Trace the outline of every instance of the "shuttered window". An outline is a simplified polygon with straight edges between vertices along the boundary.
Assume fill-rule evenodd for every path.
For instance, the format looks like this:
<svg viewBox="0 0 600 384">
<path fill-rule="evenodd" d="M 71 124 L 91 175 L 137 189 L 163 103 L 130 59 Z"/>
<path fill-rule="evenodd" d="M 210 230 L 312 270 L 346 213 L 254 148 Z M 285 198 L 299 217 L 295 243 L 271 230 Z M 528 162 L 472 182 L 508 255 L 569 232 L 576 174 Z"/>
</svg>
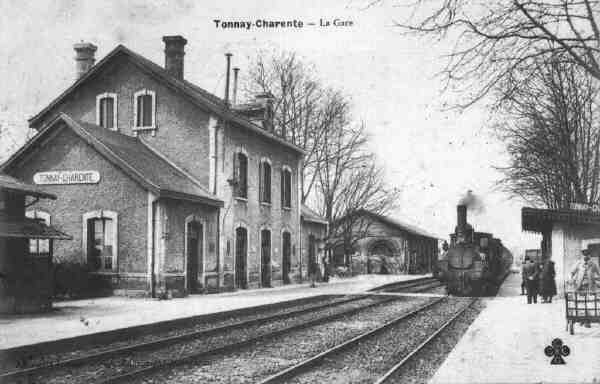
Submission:
<svg viewBox="0 0 600 384">
<path fill-rule="evenodd" d="M 235 195 L 236 197 L 247 198 L 247 169 L 248 161 L 247 156 L 243 153 L 239 152 L 234 155 L 234 167 Z"/>
<path fill-rule="evenodd" d="M 97 125 L 101 126 L 108 129 L 115 130 L 117 129 L 117 97 L 116 93 L 104 93 L 96 96 L 96 121 Z"/>
<path fill-rule="evenodd" d="M 100 99 L 100 120 L 99 125 L 105 128 L 113 129 L 114 125 L 114 99 L 107 97 Z"/>
<path fill-rule="evenodd" d="M 260 164 L 260 178 L 259 182 L 260 188 L 260 202 L 267 203 L 271 203 L 271 167 L 269 163 L 263 160 Z"/>
<path fill-rule="evenodd" d="M 291 172 L 287 169 L 283 169 L 281 173 L 281 201 L 282 207 L 287 208 L 291 208 Z"/>
<path fill-rule="evenodd" d="M 155 128 L 155 123 L 156 103 L 155 92 L 148 90 L 142 90 L 135 93 L 134 97 L 135 103 L 135 128 Z"/>
</svg>

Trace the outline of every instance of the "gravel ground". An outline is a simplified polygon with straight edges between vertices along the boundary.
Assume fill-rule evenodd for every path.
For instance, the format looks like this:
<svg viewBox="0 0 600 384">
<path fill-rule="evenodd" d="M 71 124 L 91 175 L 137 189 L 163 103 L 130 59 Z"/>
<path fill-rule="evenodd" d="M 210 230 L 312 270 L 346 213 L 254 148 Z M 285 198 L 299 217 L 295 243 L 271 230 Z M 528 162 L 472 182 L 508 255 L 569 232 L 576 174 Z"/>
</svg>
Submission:
<svg viewBox="0 0 600 384">
<path fill-rule="evenodd" d="M 284 369 L 358 335 L 366 332 L 396 317 L 401 313 L 405 313 L 435 299 L 426 297 L 404 297 L 400 300 L 386 303 L 334 321 L 291 332 L 282 336 L 257 343 L 233 354 L 214 356 L 212 360 L 200 365 L 187 364 L 161 373 L 152 377 L 137 381 L 139 383 L 243 383 L 256 382 L 276 372 Z"/>
<path fill-rule="evenodd" d="M 419 383 L 426 383 L 433 377 L 438 369 L 472 323 L 478 316 L 485 307 L 485 303 L 481 300 L 479 300 L 465 311 L 436 338 L 408 361 L 404 368 L 393 375 L 389 378 L 388 383 L 402 383 L 406 384 Z"/>
<path fill-rule="evenodd" d="M 224 319 L 204 320 L 200 320 L 192 326 L 185 327 L 167 330 L 157 333 L 148 334 L 136 337 L 126 338 L 113 343 L 98 345 L 88 345 L 83 348 L 62 352 L 31 357 L 27 362 L 27 367 L 32 367 L 84 356 L 109 350 L 157 340 L 168 337 L 209 329 L 215 327 L 233 324 L 262 317 L 280 314 L 293 310 L 298 310 L 311 308 L 320 305 L 328 303 L 334 304 L 349 298 L 348 296 L 340 296 L 336 297 L 318 297 L 298 305 L 293 303 L 281 303 L 281 305 L 270 309 L 259 310 L 254 313 L 228 317 Z M 11 370 L 17 368 L 11 366 Z M 2 371 L 8 371 L 6 368 Z"/>
<path fill-rule="evenodd" d="M 387 297 L 381 297 L 371 296 L 350 303 L 329 307 L 297 316 L 254 325 L 246 328 L 233 330 L 198 339 L 188 340 L 150 351 L 141 351 L 106 359 L 100 362 L 87 364 L 81 367 L 72 367 L 60 368 L 34 378 L 35 382 L 54 383 L 82 383 L 92 381 L 99 377 L 105 378 L 117 374 L 149 366 L 158 362 L 164 362 L 183 357 L 187 355 L 209 350 L 271 332 L 275 330 L 306 322 L 314 319 L 333 315 L 341 312 L 390 299 Z"/>
<path fill-rule="evenodd" d="M 286 383 L 371 383 L 375 381 L 434 331 L 450 317 L 468 304 L 470 299 L 448 298 L 425 311 L 416 315 L 396 326 L 390 328 L 316 364 L 308 371 L 286 381 Z"/>
</svg>

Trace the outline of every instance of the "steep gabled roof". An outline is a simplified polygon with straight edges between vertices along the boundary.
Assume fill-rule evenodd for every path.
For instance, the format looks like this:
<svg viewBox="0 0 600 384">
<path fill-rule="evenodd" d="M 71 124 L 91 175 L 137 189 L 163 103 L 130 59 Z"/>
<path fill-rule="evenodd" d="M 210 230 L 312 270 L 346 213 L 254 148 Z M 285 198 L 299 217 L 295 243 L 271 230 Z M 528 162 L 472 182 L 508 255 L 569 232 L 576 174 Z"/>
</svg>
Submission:
<svg viewBox="0 0 600 384">
<path fill-rule="evenodd" d="M 304 221 L 316 223 L 326 225 L 328 224 L 327 220 L 311 209 L 307 206 L 303 204 L 302 203 L 301 210 L 301 217 Z"/>
<path fill-rule="evenodd" d="M 120 55 L 125 55 L 136 65 L 143 70 L 172 89 L 179 91 L 193 103 L 221 117 L 270 140 L 291 149 L 300 154 L 304 154 L 304 151 L 299 147 L 274 134 L 263 129 L 228 107 L 224 100 L 193 84 L 185 80 L 181 80 L 171 75 L 162 67 L 140 55 L 132 51 L 123 45 L 119 45 L 114 49 L 82 76 L 73 84 L 37 114 L 29 119 L 30 126 L 34 125 L 38 122 L 51 110 L 62 101 L 76 89 L 100 72 L 104 67 L 116 57 Z"/>
<path fill-rule="evenodd" d="M 1 173 L 0 174 L 0 191 L 2 189 L 20 193 L 31 196 L 43 198 L 56 199 L 56 197 L 52 194 L 44 192 L 40 187 L 26 183 L 11 176 Z"/>
<path fill-rule="evenodd" d="M 165 156 L 159 154 L 137 138 L 122 134 L 93 124 L 77 121 L 62 112 L 56 119 L 51 122 L 23 147 L 8 160 L 0 169 L 3 170 L 8 168 L 25 154 L 39 147 L 37 143 L 53 130 L 58 129 L 62 126 L 67 126 L 86 142 L 130 177 L 158 196 L 200 202 L 214 206 L 223 206 L 223 202 L 207 191 L 202 185 L 173 164 L 166 160 Z"/>
</svg>

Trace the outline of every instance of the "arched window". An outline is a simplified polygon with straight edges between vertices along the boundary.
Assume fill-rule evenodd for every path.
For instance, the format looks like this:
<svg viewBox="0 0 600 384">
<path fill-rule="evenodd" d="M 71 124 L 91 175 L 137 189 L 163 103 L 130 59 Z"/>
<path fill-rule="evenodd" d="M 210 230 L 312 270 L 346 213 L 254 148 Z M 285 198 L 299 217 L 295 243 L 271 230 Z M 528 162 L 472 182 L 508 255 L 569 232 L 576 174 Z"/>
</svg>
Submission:
<svg viewBox="0 0 600 384">
<path fill-rule="evenodd" d="M 118 216 L 116 212 L 110 211 L 100 210 L 86 213 L 83 216 L 83 236 L 84 250 L 86 253 L 86 258 L 89 265 L 94 269 L 100 271 L 113 271 L 117 270 L 118 241 Z"/>
<path fill-rule="evenodd" d="M 283 208 L 291 208 L 292 182 L 292 175 L 290 170 L 288 167 L 284 167 L 281 172 L 281 204 Z"/>
<path fill-rule="evenodd" d="M 48 257 L 50 253 L 50 243 L 49 239 L 29 239 L 29 255 L 32 257 Z M 26 212 L 26 217 L 29 218 L 38 220 L 46 224 L 46 225 L 50 225 L 50 215 L 49 213 L 37 210 L 31 210 Z"/>
<path fill-rule="evenodd" d="M 144 89 L 139 91 L 134 94 L 134 120 L 135 128 L 140 129 L 154 129 L 156 126 L 155 122 L 156 106 L 156 99 L 154 91 Z"/>
<path fill-rule="evenodd" d="M 96 96 L 96 124 L 103 127 L 108 129 L 117 130 L 117 97 L 116 93 L 104 93 Z"/>
<path fill-rule="evenodd" d="M 235 183 L 234 196 L 242 198 L 247 199 L 247 171 L 248 159 L 246 155 L 242 152 L 234 153 L 234 179 Z"/>
<path fill-rule="evenodd" d="M 271 167 L 270 163 L 266 160 L 262 160 L 260 164 L 260 189 L 259 187 L 260 201 L 262 203 L 266 203 L 271 204 Z"/>
</svg>

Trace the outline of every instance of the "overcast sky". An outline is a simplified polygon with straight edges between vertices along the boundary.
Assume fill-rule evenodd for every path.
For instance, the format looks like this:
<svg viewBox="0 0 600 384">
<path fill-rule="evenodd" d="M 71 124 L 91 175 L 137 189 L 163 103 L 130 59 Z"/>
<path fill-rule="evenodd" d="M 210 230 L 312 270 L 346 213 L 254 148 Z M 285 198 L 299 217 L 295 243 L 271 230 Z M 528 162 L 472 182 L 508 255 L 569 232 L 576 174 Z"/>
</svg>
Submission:
<svg viewBox="0 0 600 384">
<path fill-rule="evenodd" d="M 186 1 L 78 1 L 74 0 L 29 2 L 4 0 L 0 3 L 0 80 L 4 88 L 0 95 L 0 124 L 12 133 L 0 139 L 0 160 L 6 156 L 9 148 L 22 143 L 28 130 L 26 120 L 40 110 L 73 82 L 75 71 L 73 43 L 84 40 L 98 45 L 97 58 L 101 58 L 120 43 L 161 65 L 164 61 L 162 35 L 182 34 L 186 39 L 185 78 L 220 96 L 223 95 L 225 65 L 224 52 L 233 52 L 233 65 L 241 67 L 240 77 L 244 77 L 248 59 L 264 48 L 295 51 L 307 61 L 313 63 L 324 83 L 342 89 L 353 101 L 355 120 L 364 120 L 372 137 L 371 146 L 386 169 L 389 183 L 403 189 L 403 194 L 395 217 L 417 225 L 445 237 L 453 230 L 456 218 L 456 202 L 469 188 L 484 199 L 485 212 L 470 216 L 469 221 L 479 230 L 493 233 L 514 250 L 539 247 L 539 238 L 521 232 L 520 211 L 523 203 L 495 190 L 494 185 L 500 174 L 492 167 L 505 165 L 507 160 L 503 145 L 489 133 L 489 124 L 493 119 L 482 106 L 476 106 L 462 113 L 445 111 L 444 105 L 454 100 L 442 92 L 442 80 L 434 75 L 443 67 L 449 41 L 440 43 L 404 36 L 393 24 L 395 20 L 406 20 L 408 9 L 387 4 L 364 8 L 366 1 L 309 1 L 223 1 L 216 2 Z M 302 20 L 306 26 L 298 29 L 222 29 L 215 26 L 214 19 L 226 21 L 285 20 Z M 353 21 L 353 27 L 323 28 L 305 24 L 336 19 Z"/>
</svg>

